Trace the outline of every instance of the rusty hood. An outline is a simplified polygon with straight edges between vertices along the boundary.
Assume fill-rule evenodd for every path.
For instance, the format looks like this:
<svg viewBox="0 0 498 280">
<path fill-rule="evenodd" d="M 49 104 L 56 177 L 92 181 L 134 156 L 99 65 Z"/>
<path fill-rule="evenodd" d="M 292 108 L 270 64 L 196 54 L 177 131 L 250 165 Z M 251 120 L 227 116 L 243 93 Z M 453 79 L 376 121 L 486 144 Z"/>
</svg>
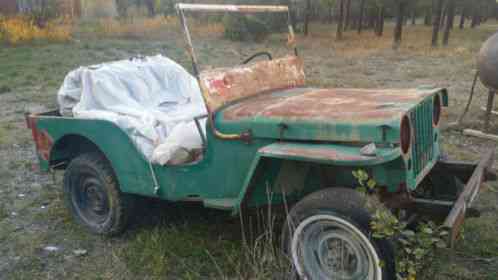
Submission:
<svg viewBox="0 0 498 280">
<path fill-rule="evenodd" d="M 402 90 L 394 89 L 388 90 L 368 89 L 328 89 L 306 88 L 294 88 L 265 93 L 237 101 L 221 108 L 216 117 L 218 128 L 226 132 L 235 133 L 250 130 L 254 137 L 296 140 L 339 141 L 348 142 L 398 142 L 401 118 L 428 99 L 437 94 L 442 94 L 443 101 L 447 100 L 445 89 L 406 89 Z"/>
</svg>

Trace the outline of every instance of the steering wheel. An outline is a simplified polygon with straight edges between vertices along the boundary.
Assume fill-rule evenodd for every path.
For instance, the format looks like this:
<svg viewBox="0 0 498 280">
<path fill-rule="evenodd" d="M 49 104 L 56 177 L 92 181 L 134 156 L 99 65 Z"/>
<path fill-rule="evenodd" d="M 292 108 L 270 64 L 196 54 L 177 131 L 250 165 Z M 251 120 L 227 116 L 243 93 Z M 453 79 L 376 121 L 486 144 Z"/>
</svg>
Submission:
<svg viewBox="0 0 498 280">
<path fill-rule="evenodd" d="M 253 55 L 247 59 L 242 62 L 242 64 L 246 64 L 248 63 L 257 57 L 262 56 L 267 56 L 269 60 L 271 60 L 273 59 L 271 53 L 265 51 L 263 52 L 259 52 Z"/>
</svg>

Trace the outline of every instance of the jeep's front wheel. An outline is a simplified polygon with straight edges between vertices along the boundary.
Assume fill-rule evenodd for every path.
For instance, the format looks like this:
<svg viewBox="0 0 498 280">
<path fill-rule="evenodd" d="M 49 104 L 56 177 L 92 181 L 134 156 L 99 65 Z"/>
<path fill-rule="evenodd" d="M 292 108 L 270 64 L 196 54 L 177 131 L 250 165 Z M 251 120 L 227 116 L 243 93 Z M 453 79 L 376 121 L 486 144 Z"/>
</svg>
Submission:
<svg viewBox="0 0 498 280">
<path fill-rule="evenodd" d="M 74 219 L 93 233 L 110 236 L 119 234 L 126 228 L 134 203 L 134 198 L 130 195 L 121 193 L 115 174 L 107 160 L 98 153 L 87 153 L 79 156 L 72 160 L 66 170 L 64 176 L 64 199 Z"/>
<path fill-rule="evenodd" d="M 390 241 L 373 239 L 370 233 L 369 224 L 371 219 L 369 213 L 364 207 L 364 200 L 356 191 L 342 188 L 332 188 L 319 191 L 306 197 L 294 206 L 290 212 L 283 229 L 283 247 L 292 264 L 294 278 L 308 279 L 373 280 L 395 279 L 393 253 Z"/>
</svg>

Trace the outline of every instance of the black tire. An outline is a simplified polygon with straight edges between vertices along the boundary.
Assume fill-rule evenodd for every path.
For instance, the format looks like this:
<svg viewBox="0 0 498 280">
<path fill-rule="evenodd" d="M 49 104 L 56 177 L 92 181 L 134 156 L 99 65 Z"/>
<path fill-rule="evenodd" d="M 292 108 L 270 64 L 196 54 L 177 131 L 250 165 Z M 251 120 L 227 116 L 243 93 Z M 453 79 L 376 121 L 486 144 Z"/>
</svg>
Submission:
<svg viewBox="0 0 498 280">
<path fill-rule="evenodd" d="M 360 263 L 365 263 L 356 259 L 369 260 L 367 272 L 363 268 L 361 276 L 366 273 L 366 280 L 370 280 L 371 273 L 382 276 L 372 278 L 378 280 L 391 280 L 396 279 L 394 253 L 393 244 L 388 240 L 376 239 L 371 236 L 370 227 L 371 215 L 365 208 L 365 198 L 355 190 L 343 188 L 331 188 L 318 191 L 305 197 L 292 208 L 282 229 L 282 246 L 292 265 L 291 278 L 297 279 L 304 278 L 311 280 L 320 279 L 328 279 L 330 275 L 334 275 L 337 255 L 341 255 L 341 270 L 345 272 L 342 249 L 345 243 L 347 248 L 370 248 L 360 255 L 367 258 L 353 258 L 356 266 L 352 265 L 358 274 Z M 331 239 L 340 240 L 341 254 L 336 254 L 330 247 Z M 352 244 L 344 241 L 348 238 L 342 239 L 330 236 L 359 236 L 350 238 L 362 246 L 355 247 L 347 244 Z M 337 219 L 339 224 L 344 221 L 345 227 L 354 228 L 351 233 L 340 227 L 333 227 L 333 219 Z M 347 259 L 352 260 L 350 252 L 359 252 L 364 250 L 358 250 L 346 249 Z M 323 247 L 329 248 L 322 255 L 329 265 L 323 265 L 323 259 L 319 257 L 320 252 L 324 252 Z M 313 227 L 320 223 L 322 228 L 314 234 Z M 311 234 L 305 235 L 306 230 L 311 231 Z M 373 260 L 378 260 L 377 265 Z M 367 256 L 375 256 L 373 259 Z M 321 245 L 323 242 L 327 246 Z M 334 279 L 343 279 L 339 277 Z M 307 258 L 304 256 L 312 256 Z"/>
<path fill-rule="evenodd" d="M 106 158 L 99 153 L 89 153 L 80 155 L 72 160 L 65 171 L 63 183 L 64 192 L 64 199 L 67 207 L 76 221 L 93 233 L 101 235 L 112 236 L 122 233 L 126 228 L 135 203 L 135 198 L 131 195 L 121 193 L 116 177 L 112 168 Z"/>
</svg>

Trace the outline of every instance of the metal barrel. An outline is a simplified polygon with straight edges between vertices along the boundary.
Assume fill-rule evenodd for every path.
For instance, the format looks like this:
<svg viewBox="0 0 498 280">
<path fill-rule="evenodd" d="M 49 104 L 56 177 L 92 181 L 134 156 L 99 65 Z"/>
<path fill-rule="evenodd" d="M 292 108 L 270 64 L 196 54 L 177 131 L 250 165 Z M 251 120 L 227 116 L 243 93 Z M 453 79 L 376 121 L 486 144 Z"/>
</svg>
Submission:
<svg viewBox="0 0 498 280">
<path fill-rule="evenodd" d="M 481 82 L 487 87 L 491 90 L 498 91 L 498 33 L 496 33 L 488 39 L 483 45 L 479 53 L 477 60 L 479 75 Z"/>
</svg>

